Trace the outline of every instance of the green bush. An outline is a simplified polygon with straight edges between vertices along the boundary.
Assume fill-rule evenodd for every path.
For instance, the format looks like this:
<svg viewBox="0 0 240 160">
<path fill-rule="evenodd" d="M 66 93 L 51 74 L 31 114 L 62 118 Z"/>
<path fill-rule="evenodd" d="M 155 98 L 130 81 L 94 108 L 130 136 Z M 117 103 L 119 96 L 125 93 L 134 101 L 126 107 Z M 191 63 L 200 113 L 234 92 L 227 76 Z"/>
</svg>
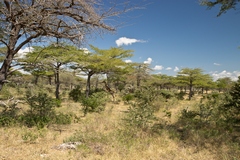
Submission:
<svg viewBox="0 0 240 160">
<path fill-rule="evenodd" d="M 104 92 L 96 92 L 92 94 L 88 97 L 82 97 L 81 99 L 81 103 L 83 107 L 83 110 L 85 116 L 88 113 L 95 112 L 99 112 L 104 111 L 106 102 L 106 93 Z"/>
<path fill-rule="evenodd" d="M 160 90 L 160 93 L 166 100 L 171 98 L 174 97 L 174 93 L 172 91 L 164 90 Z"/>
<path fill-rule="evenodd" d="M 66 114 L 61 113 L 57 115 L 55 115 L 54 119 L 54 123 L 57 124 L 71 124 L 72 117 L 70 116 L 72 115 Z"/>
<path fill-rule="evenodd" d="M 9 115 L 0 115 L 0 126 L 3 127 L 8 127 L 13 125 L 17 123 L 16 122 L 15 118 Z"/>
<path fill-rule="evenodd" d="M 179 100 L 184 100 L 184 95 L 185 97 L 186 93 L 182 91 L 180 91 L 180 92 L 175 94 L 176 98 Z"/>
<path fill-rule="evenodd" d="M 76 102 L 80 101 L 83 95 L 81 92 L 81 88 L 82 87 L 78 86 L 77 87 L 69 92 L 69 98 L 73 100 L 75 102 Z"/>
<path fill-rule="evenodd" d="M 156 117 L 154 115 L 154 110 L 150 105 L 146 104 L 138 104 L 134 103 L 136 104 L 131 104 L 131 105 L 126 112 L 127 114 L 125 118 L 123 119 L 126 123 L 127 126 L 134 127 L 145 130 L 149 128 L 153 123 L 156 119 Z"/>
<path fill-rule="evenodd" d="M 150 128 L 151 128 L 151 126 L 157 118 L 153 115 L 156 110 L 153 104 L 156 98 L 157 99 L 159 95 L 159 92 L 158 92 L 152 88 L 143 87 L 135 92 L 136 101 L 135 103 L 131 103 L 129 107 L 123 120 L 124 120 L 126 126 L 131 126 L 129 127 L 137 128 L 142 130 L 146 130 Z"/>
<path fill-rule="evenodd" d="M 54 113 L 54 108 L 60 106 L 60 101 L 56 99 L 49 97 L 46 93 L 40 92 L 39 91 L 38 95 L 31 95 L 31 93 L 29 92 L 27 92 L 26 97 L 27 97 L 26 101 L 30 108 L 29 112 L 32 114 L 38 115 L 44 117 L 44 116 L 48 116 Z"/>
<path fill-rule="evenodd" d="M 240 77 L 239 75 L 238 80 L 231 89 L 229 94 L 231 94 L 226 98 L 227 100 L 227 102 L 222 108 L 225 114 L 224 115 L 226 119 L 226 121 L 230 124 L 235 125 L 239 125 L 240 123 Z"/>
<path fill-rule="evenodd" d="M 127 94 L 123 96 L 122 99 L 123 101 L 128 103 L 132 100 L 134 99 L 134 95 L 132 94 Z"/>
<path fill-rule="evenodd" d="M 27 92 L 26 95 L 26 101 L 30 108 L 27 113 L 26 113 L 20 117 L 20 120 L 21 122 L 29 127 L 37 126 L 38 128 L 42 128 L 49 123 L 53 121 L 56 116 L 55 111 L 55 107 L 59 107 L 60 105 L 60 101 L 52 98 L 47 95 L 46 93 L 40 92 L 36 95 L 32 95 L 31 92 Z"/>
</svg>

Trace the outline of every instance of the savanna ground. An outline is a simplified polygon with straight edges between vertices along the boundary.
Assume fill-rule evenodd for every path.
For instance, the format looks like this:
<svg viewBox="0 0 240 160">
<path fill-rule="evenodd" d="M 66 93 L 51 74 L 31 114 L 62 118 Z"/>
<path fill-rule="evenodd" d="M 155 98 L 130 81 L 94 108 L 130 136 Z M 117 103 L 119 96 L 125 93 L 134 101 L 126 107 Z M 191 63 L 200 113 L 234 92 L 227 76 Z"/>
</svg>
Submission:
<svg viewBox="0 0 240 160">
<path fill-rule="evenodd" d="M 156 130 L 149 130 L 147 129 L 139 130 L 126 125 L 123 120 L 128 109 L 129 105 L 123 102 L 119 96 L 115 104 L 109 100 L 106 105 L 105 110 L 99 113 L 90 113 L 84 116 L 81 105 L 79 103 L 67 100 L 63 101 L 61 107 L 56 109 L 59 112 L 68 113 L 75 116 L 70 124 L 64 125 L 50 124 L 43 128 L 21 126 L 0 127 L 0 160 L 36 160 L 40 159 L 57 160 L 64 160 L 68 159 L 77 160 L 86 159 L 93 160 L 97 159 L 132 160 L 185 160 L 231 160 L 240 159 L 240 154 L 239 139 L 233 140 L 233 133 L 223 130 L 223 133 L 208 132 L 206 127 L 197 131 L 190 127 L 186 130 L 188 124 L 182 124 L 178 122 L 182 109 L 194 109 L 202 96 L 195 96 L 192 101 L 172 99 L 162 102 L 159 101 L 160 109 L 154 115 L 160 118 L 155 126 Z M 65 142 L 72 142 L 77 141 L 81 143 L 76 149 L 57 149 L 57 146 Z M 24 108 L 26 104 L 20 104 L 20 108 Z"/>
</svg>

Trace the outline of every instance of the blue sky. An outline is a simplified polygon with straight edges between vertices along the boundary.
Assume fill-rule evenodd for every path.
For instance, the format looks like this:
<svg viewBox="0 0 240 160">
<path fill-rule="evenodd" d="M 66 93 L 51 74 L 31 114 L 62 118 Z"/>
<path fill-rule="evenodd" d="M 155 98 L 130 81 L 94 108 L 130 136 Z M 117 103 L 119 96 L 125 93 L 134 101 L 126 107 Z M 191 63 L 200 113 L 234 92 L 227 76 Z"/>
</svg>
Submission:
<svg viewBox="0 0 240 160">
<path fill-rule="evenodd" d="M 238 48 L 240 45 L 240 10 L 231 10 L 219 17 L 217 17 L 219 6 L 216 7 L 209 10 L 204 6 L 200 6 L 198 0 L 149 0 L 152 2 L 145 7 L 145 9 L 136 10 L 122 16 L 122 20 L 126 23 L 121 27 L 119 28 L 115 34 L 107 34 L 90 40 L 89 43 L 101 49 L 107 49 L 111 47 L 116 47 L 121 46 L 125 49 L 129 49 L 134 50 L 134 56 L 128 60 L 135 62 L 142 62 L 149 63 L 151 67 L 155 69 L 153 73 L 160 73 L 175 76 L 177 72 L 183 68 L 199 68 L 203 69 L 205 73 L 212 75 L 215 80 L 224 77 L 230 77 L 236 80 L 238 75 L 240 77 L 240 49 Z"/>
</svg>

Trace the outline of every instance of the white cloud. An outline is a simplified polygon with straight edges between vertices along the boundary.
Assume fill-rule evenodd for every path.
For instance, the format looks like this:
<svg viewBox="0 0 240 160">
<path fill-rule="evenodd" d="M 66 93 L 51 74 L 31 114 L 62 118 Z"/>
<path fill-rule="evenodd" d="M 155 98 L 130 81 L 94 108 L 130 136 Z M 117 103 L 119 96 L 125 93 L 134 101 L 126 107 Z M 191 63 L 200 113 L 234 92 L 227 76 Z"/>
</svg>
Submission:
<svg viewBox="0 0 240 160">
<path fill-rule="evenodd" d="M 214 63 L 214 65 L 219 66 L 222 64 L 216 63 Z"/>
<path fill-rule="evenodd" d="M 149 57 L 145 62 L 144 60 L 144 64 L 151 64 L 152 60 L 153 59 Z"/>
<path fill-rule="evenodd" d="M 221 72 L 220 73 L 216 71 L 212 73 L 212 76 L 214 80 L 216 80 L 220 78 L 223 78 L 228 77 L 232 79 L 234 81 L 238 80 L 238 76 L 240 76 L 240 71 L 237 71 L 229 72 L 225 70 Z"/>
<path fill-rule="evenodd" d="M 132 63 L 132 60 L 125 60 L 126 63 Z"/>
<path fill-rule="evenodd" d="M 178 66 L 177 68 L 176 66 L 174 69 L 174 72 L 178 72 L 179 70 Z"/>
<path fill-rule="evenodd" d="M 167 67 L 166 70 L 172 70 L 172 68 L 171 67 Z"/>
<path fill-rule="evenodd" d="M 25 57 L 27 53 L 32 52 L 34 49 L 31 47 L 25 47 L 27 48 L 21 49 L 19 50 L 17 54 L 17 58 L 24 58 Z"/>
<path fill-rule="evenodd" d="M 156 70 L 160 70 L 164 69 L 164 67 L 160 65 L 156 65 L 153 69 Z"/>
<path fill-rule="evenodd" d="M 146 41 L 135 39 L 124 37 L 122 37 L 120 38 L 115 41 L 118 47 L 119 46 L 126 45 L 130 45 L 134 43 L 138 43 L 136 42 L 142 43 L 146 42 Z"/>
</svg>

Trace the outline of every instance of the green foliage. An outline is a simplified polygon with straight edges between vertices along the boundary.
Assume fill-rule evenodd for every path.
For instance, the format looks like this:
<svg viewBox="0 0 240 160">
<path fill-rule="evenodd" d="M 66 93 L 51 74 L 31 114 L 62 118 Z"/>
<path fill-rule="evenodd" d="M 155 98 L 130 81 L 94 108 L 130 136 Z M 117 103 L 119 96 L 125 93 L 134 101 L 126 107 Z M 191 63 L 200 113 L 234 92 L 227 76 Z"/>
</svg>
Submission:
<svg viewBox="0 0 240 160">
<path fill-rule="evenodd" d="M 134 99 L 134 95 L 132 94 L 127 94 L 123 96 L 122 99 L 123 101 L 128 103 L 132 100 Z"/>
<path fill-rule="evenodd" d="M 75 102 L 76 102 L 80 101 L 83 95 L 81 92 L 81 88 L 78 84 L 78 86 L 69 92 L 69 97 Z"/>
<path fill-rule="evenodd" d="M 152 88 L 143 87 L 143 88 L 137 91 L 135 95 L 136 98 L 136 102 L 131 104 L 126 112 L 126 115 L 124 119 L 126 126 L 130 126 L 131 127 L 140 129 L 145 130 L 149 129 L 153 123 L 156 119 L 155 114 L 154 116 L 155 108 L 153 107 L 153 103 L 158 93 Z"/>
<path fill-rule="evenodd" d="M 81 103 L 83 107 L 83 110 L 85 116 L 88 113 L 95 112 L 99 112 L 104 111 L 106 102 L 106 93 L 104 92 L 96 92 L 94 93 L 88 97 L 84 97 L 84 95 L 81 99 Z"/>
<path fill-rule="evenodd" d="M 193 87 L 196 86 L 204 88 L 205 87 L 209 87 L 212 80 L 210 75 L 206 74 L 203 74 L 203 70 L 199 68 L 193 68 L 195 69 L 187 68 L 183 68 L 179 73 L 178 71 L 177 80 L 176 78 L 177 82 L 181 85 L 184 85 L 189 87 L 189 99 L 190 101 L 194 93 L 193 92 Z"/>
<path fill-rule="evenodd" d="M 224 115 L 229 123 L 238 124 L 240 124 L 240 77 L 239 75 L 238 80 L 231 89 L 229 94 L 231 95 L 228 97 L 227 98 L 227 102 L 223 107 L 223 111 L 224 109 L 225 113 Z"/>
<path fill-rule="evenodd" d="M 186 93 L 182 91 L 180 91 L 180 92 L 175 94 L 176 98 L 179 100 L 184 100 L 184 95 L 185 97 Z"/>
<path fill-rule="evenodd" d="M 220 125 L 222 126 L 224 121 L 223 114 L 222 106 L 226 101 L 225 96 L 226 98 L 226 95 L 217 93 L 214 93 L 204 96 L 200 103 L 195 106 L 197 107 L 195 110 L 183 109 L 181 113 L 180 120 L 186 126 L 196 128 L 203 128 L 208 126 L 212 126 L 214 128 L 218 127 Z"/>
<path fill-rule="evenodd" d="M 65 114 L 61 113 L 59 114 L 54 116 L 54 118 L 53 123 L 58 124 L 71 124 L 72 118 L 72 116 L 68 114 Z"/>
<path fill-rule="evenodd" d="M 35 114 L 41 116 L 48 116 L 54 113 L 54 108 L 60 106 L 60 101 L 52 98 L 47 95 L 46 93 L 40 92 L 39 91 L 38 95 L 31 95 L 30 91 L 29 93 L 28 91 L 26 94 L 26 101 L 29 105 L 30 106 L 30 110 L 31 114 Z"/>
<path fill-rule="evenodd" d="M 222 14 L 227 12 L 228 10 L 232 9 L 236 9 L 236 5 L 240 2 L 239 0 L 210 0 L 212 1 L 208 0 L 201 0 L 200 3 L 202 5 L 204 5 L 208 7 L 209 8 L 211 8 L 217 5 L 220 5 L 220 9 L 218 15 L 216 16 L 221 16 Z"/>
<path fill-rule="evenodd" d="M 37 126 L 38 128 L 42 128 L 49 123 L 56 117 L 54 108 L 60 106 L 60 102 L 57 100 L 50 97 L 45 93 L 41 92 L 38 93 L 38 95 L 32 95 L 31 92 L 27 91 L 26 96 L 26 101 L 30 108 L 30 109 L 27 113 L 20 117 L 21 121 L 26 125 L 29 127 Z"/>
<path fill-rule="evenodd" d="M 172 91 L 164 90 L 160 90 L 160 93 L 166 100 L 171 98 L 174 97 L 174 93 Z"/>
<path fill-rule="evenodd" d="M 154 115 L 154 111 L 152 107 L 150 105 L 146 104 L 138 104 L 134 103 L 136 104 L 130 104 L 132 105 L 128 108 L 126 117 L 124 118 L 124 122 L 125 120 L 127 126 L 139 128 L 143 130 L 145 130 L 149 128 L 156 118 Z"/>
<path fill-rule="evenodd" d="M 10 115 L 5 114 L 1 114 L 0 117 L 0 127 L 5 127 L 14 126 L 12 125 L 16 124 L 16 119 Z"/>
</svg>

